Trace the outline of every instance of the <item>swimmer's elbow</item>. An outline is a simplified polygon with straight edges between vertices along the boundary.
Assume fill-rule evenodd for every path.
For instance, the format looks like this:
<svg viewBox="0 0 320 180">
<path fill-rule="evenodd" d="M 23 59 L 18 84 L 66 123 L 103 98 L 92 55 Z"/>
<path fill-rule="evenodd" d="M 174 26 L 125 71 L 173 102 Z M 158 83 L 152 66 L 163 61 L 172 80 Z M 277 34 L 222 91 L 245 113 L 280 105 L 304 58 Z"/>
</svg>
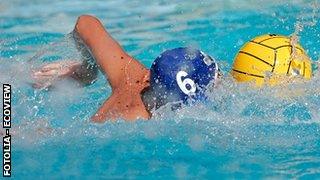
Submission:
<svg viewBox="0 0 320 180">
<path fill-rule="evenodd" d="M 85 30 L 88 29 L 89 29 L 100 26 L 101 24 L 101 23 L 97 17 L 89 15 L 82 15 L 80 16 L 79 16 L 76 24 L 75 29 L 80 33 Z"/>
</svg>

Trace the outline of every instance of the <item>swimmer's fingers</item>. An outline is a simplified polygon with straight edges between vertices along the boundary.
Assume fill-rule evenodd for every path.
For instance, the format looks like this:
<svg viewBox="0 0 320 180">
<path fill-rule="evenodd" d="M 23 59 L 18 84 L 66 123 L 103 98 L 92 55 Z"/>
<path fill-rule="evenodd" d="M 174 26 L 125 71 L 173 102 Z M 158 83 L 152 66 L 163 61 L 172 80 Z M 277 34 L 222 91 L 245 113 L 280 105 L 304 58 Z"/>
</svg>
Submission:
<svg viewBox="0 0 320 180">
<path fill-rule="evenodd" d="M 43 72 L 37 71 L 39 72 L 34 72 L 32 75 L 32 77 L 35 82 L 32 84 L 33 88 L 40 89 L 47 88 L 52 85 L 54 81 L 58 80 L 59 77 L 58 77 L 57 73 L 52 71 Z"/>
<path fill-rule="evenodd" d="M 51 63 L 43 66 L 40 70 L 40 71 L 44 72 L 52 70 L 54 70 L 67 69 L 65 68 L 70 69 L 72 67 L 81 65 L 81 62 L 77 61 L 69 60 L 61 62 L 59 62 Z"/>
<path fill-rule="evenodd" d="M 58 76 L 60 74 L 58 73 L 61 68 L 62 67 L 56 64 L 50 64 L 45 66 L 44 66 L 39 70 L 33 71 L 31 75 L 33 79 L 40 79 L 38 78 L 42 79 L 44 77 Z"/>
<path fill-rule="evenodd" d="M 51 63 L 53 64 L 49 64 L 44 66 L 39 70 L 42 72 L 46 72 L 52 70 L 61 69 L 62 67 L 63 66 L 59 63 Z"/>
<path fill-rule="evenodd" d="M 36 71 L 32 73 L 32 76 L 36 78 L 38 77 L 42 78 L 43 77 L 50 77 L 54 78 L 57 77 L 61 77 L 66 76 L 72 73 L 73 71 L 71 67 L 66 67 L 62 68 L 55 68 L 43 70 Z"/>
<path fill-rule="evenodd" d="M 40 70 L 40 71 L 33 72 L 32 76 L 35 78 L 40 77 L 46 77 L 50 76 L 51 77 L 58 76 L 59 74 L 59 70 L 55 69 L 51 69 L 51 70 L 44 71 Z"/>
<path fill-rule="evenodd" d="M 32 72 L 31 75 L 32 79 L 36 82 L 32 85 L 35 88 L 40 89 L 47 88 L 53 84 L 54 82 L 72 75 L 77 68 L 81 66 L 81 62 L 75 61 L 63 61 L 65 62 L 61 62 L 48 64 L 44 66 L 40 69 Z"/>
<path fill-rule="evenodd" d="M 33 75 L 36 76 L 56 76 L 61 77 L 71 75 L 75 70 L 81 66 L 81 63 L 76 61 L 64 61 L 66 62 L 61 62 L 49 64 L 44 66 L 39 70 L 34 72 Z"/>
</svg>

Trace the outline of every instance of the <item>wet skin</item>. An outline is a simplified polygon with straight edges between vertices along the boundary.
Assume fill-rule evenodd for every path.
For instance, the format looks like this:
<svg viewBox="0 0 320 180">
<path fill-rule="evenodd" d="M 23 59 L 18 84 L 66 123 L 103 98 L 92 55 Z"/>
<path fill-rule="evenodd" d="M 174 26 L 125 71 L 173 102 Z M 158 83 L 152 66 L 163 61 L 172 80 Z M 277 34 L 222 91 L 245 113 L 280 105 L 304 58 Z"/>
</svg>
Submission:
<svg viewBox="0 0 320 180">
<path fill-rule="evenodd" d="M 141 94 L 149 85 L 150 71 L 143 65 L 125 52 L 122 48 L 109 34 L 98 19 L 92 16 L 87 15 L 83 15 L 79 17 L 75 26 L 75 31 L 89 50 L 100 70 L 104 73 L 112 88 L 112 94 L 103 104 L 91 118 L 92 121 L 101 123 L 107 120 L 123 119 L 127 120 L 146 119 L 150 119 L 150 114 L 147 110 L 141 98 Z M 48 79 L 59 79 L 67 77 L 74 77 L 77 73 L 77 80 L 81 81 L 83 77 L 89 76 L 90 72 L 81 70 L 81 62 L 73 61 L 65 61 L 46 65 L 33 73 L 33 78 L 36 80 L 35 87 L 39 88 L 43 87 L 50 86 L 53 81 L 48 81 Z"/>
</svg>

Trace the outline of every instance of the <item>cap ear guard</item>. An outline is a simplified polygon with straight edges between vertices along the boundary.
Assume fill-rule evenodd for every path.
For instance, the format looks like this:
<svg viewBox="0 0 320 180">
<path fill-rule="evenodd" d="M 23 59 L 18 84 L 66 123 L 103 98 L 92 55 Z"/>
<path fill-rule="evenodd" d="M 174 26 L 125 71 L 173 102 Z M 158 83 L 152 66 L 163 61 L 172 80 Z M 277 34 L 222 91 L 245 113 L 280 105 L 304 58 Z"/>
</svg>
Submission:
<svg viewBox="0 0 320 180">
<path fill-rule="evenodd" d="M 215 82 L 219 81 L 219 80 L 222 76 L 222 74 L 219 67 L 217 63 L 215 61 L 215 69 L 216 67 L 214 78 L 214 87 L 218 84 Z"/>
<path fill-rule="evenodd" d="M 214 63 L 215 70 L 214 77 L 214 81 L 215 81 L 221 77 L 222 75 L 220 71 L 220 69 L 217 63 L 216 64 L 216 60 L 217 59 L 213 58 L 202 51 L 200 51 L 203 56 L 204 56 L 203 61 L 207 66 L 209 66 L 213 64 Z"/>
<path fill-rule="evenodd" d="M 203 61 L 207 66 L 209 66 L 216 61 L 215 60 L 215 59 L 206 54 L 202 51 L 199 52 L 204 56 Z"/>
</svg>

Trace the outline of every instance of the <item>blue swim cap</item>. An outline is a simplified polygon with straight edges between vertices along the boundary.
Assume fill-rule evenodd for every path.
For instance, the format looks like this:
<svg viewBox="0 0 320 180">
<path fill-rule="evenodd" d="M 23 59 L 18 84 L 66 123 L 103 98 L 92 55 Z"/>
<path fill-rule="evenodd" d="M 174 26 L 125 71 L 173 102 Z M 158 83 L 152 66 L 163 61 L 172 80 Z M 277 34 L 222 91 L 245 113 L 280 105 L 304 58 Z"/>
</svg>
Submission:
<svg viewBox="0 0 320 180">
<path fill-rule="evenodd" d="M 150 72 L 151 72 L 150 79 L 150 88 L 146 94 L 153 97 L 153 102 L 156 103 L 156 108 L 157 108 L 169 102 L 177 102 L 179 101 L 185 103 L 189 99 L 197 100 L 206 98 L 205 97 L 204 93 L 208 85 L 211 81 L 214 84 L 218 76 L 219 71 L 218 66 L 215 61 L 211 57 L 196 49 L 188 48 L 175 48 L 175 49 L 164 51 L 160 56 L 156 58 L 151 67 Z"/>
</svg>

